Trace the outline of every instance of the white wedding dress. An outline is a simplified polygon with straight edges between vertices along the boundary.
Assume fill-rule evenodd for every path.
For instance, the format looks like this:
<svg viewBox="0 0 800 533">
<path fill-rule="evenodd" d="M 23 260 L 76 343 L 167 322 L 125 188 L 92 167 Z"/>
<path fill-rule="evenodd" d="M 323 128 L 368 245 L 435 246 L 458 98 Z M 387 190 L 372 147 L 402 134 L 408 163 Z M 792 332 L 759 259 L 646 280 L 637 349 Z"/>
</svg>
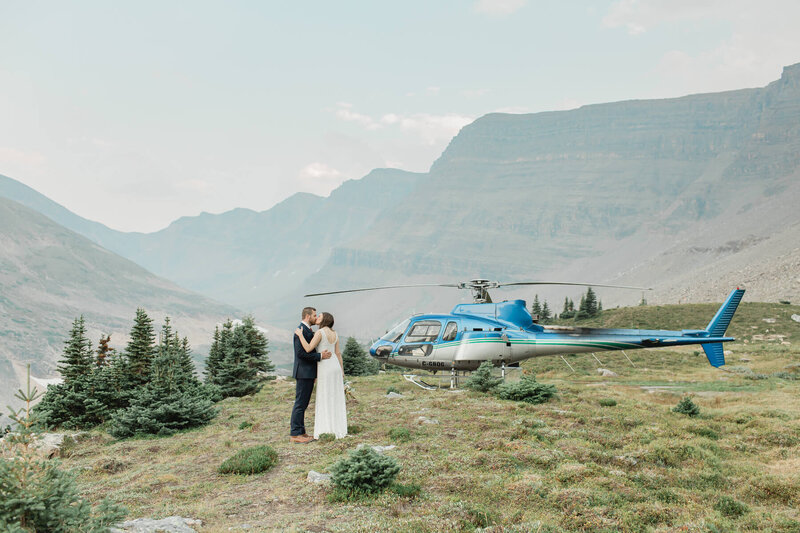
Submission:
<svg viewBox="0 0 800 533">
<path fill-rule="evenodd" d="M 323 434 L 329 433 L 334 434 L 338 439 L 347 435 L 347 420 L 345 396 L 343 380 L 343 371 L 335 352 L 335 346 L 339 336 L 328 327 L 321 331 L 321 340 L 316 349 L 320 354 L 327 349 L 333 355 L 328 359 L 319 360 L 317 372 L 314 429 L 313 435 L 316 440 Z M 333 342 L 329 342 L 328 335 L 333 335 Z"/>
</svg>

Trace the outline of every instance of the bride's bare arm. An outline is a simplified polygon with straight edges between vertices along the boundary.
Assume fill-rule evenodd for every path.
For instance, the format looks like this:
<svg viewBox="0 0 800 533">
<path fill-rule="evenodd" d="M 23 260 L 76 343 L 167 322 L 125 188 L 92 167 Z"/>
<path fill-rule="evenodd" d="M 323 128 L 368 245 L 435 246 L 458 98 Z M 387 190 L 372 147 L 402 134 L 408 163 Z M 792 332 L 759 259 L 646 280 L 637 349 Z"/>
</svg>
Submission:
<svg viewBox="0 0 800 533">
<path fill-rule="evenodd" d="M 310 343 L 306 341 L 302 333 L 302 329 L 299 328 L 295 330 L 295 335 L 297 335 L 303 347 L 307 353 L 313 352 L 319 344 L 321 339 L 321 331 L 317 331 L 312 339 Z"/>
<path fill-rule="evenodd" d="M 339 360 L 340 364 L 340 369 L 341 367 L 343 371 L 343 361 L 338 338 L 337 339 L 335 346 L 335 351 L 336 355 Z"/>
</svg>

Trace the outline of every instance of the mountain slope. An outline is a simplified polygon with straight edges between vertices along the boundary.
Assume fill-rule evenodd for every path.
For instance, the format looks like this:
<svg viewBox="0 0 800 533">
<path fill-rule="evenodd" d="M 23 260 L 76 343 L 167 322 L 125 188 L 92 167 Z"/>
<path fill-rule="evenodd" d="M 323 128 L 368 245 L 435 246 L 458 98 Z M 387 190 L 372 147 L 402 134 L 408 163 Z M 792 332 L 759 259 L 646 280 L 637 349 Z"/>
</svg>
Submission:
<svg viewBox="0 0 800 533">
<path fill-rule="evenodd" d="M 240 314 L 236 309 L 183 289 L 106 250 L 19 203 L 0 197 L 0 392 L 0 405 L 6 406 L 19 385 L 14 369 L 31 363 L 34 376 L 56 376 L 55 367 L 73 319 L 81 314 L 85 315 L 91 341 L 95 344 L 101 334 L 112 334 L 112 345 L 124 346 L 137 307 L 144 307 L 157 324 L 168 314 L 182 335 L 188 336 L 194 347 L 209 343 L 215 323 Z"/>
</svg>

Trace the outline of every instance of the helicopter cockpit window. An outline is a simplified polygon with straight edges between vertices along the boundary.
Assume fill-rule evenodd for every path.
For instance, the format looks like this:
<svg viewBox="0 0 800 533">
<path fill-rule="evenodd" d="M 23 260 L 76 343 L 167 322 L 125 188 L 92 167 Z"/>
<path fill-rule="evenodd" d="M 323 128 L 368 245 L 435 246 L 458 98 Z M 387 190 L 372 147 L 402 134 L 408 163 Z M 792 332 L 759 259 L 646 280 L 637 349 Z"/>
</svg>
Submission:
<svg viewBox="0 0 800 533">
<path fill-rule="evenodd" d="M 402 322 L 398 324 L 383 336 L 381 339 L 392 343 L 397 342 L 401 339 L 407 328 L 410 322 L 410 319 L 407 319 Z"/>
<path fill-rule="evenodd" d="M 456 322 L 448 322 L 445 328 L 444 333 L 442 337 L 442 341 L 450 341 L 455 340 L 458 330 Z"/>
<path fill-rule="evenodd" d="M 408 334 L 406 335 L 405 342 L 409 343 L 426 342 L 434 342 L 438 336 L 441 329 L 441 323 L 437 321 L 420 321 L 414 324 Z"/>
<path fill-rule="evenodd" d="M 411 344 L 409 345 L 402 345 L 398 350 L 398 355 L 403 356 L 411 356 L 424 357 L 430 355 L 434 347 L 430 344 Z"/>
</svg>

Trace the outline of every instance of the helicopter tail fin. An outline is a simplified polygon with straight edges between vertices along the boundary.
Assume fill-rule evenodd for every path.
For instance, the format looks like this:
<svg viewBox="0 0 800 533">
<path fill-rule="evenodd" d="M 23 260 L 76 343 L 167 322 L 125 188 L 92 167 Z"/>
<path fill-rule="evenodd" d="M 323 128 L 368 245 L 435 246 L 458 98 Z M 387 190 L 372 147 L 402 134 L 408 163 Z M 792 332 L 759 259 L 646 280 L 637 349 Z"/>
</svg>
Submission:
<svg viewBox="0 0 800 533">
<path fill-rule="evenodd" d="M 727 299 L 722 305 L 706 328 L 710 337 L 720 337 L 724 335 L 742 298 L 745 290 L 737 288 L 731 292 Z"/>
<path fill-rule="evenodd" d="M 745 290 L 738 288 L 733 290 L 717 312 L 706 328 L 709 337 L 722 337 L 725 333 L 742 298 Z M 719 342 L 701 344 L 711 366 L 718 367 L 725 364 L 723 344 Z"/>
<path fill-rule="evenodd" d="M 709 362 L 713 367 L 717 368 L 725 364 L 724 352 L 722 343 L 709 343 L 701 345 L 707 357 Z"/>
</svg>

